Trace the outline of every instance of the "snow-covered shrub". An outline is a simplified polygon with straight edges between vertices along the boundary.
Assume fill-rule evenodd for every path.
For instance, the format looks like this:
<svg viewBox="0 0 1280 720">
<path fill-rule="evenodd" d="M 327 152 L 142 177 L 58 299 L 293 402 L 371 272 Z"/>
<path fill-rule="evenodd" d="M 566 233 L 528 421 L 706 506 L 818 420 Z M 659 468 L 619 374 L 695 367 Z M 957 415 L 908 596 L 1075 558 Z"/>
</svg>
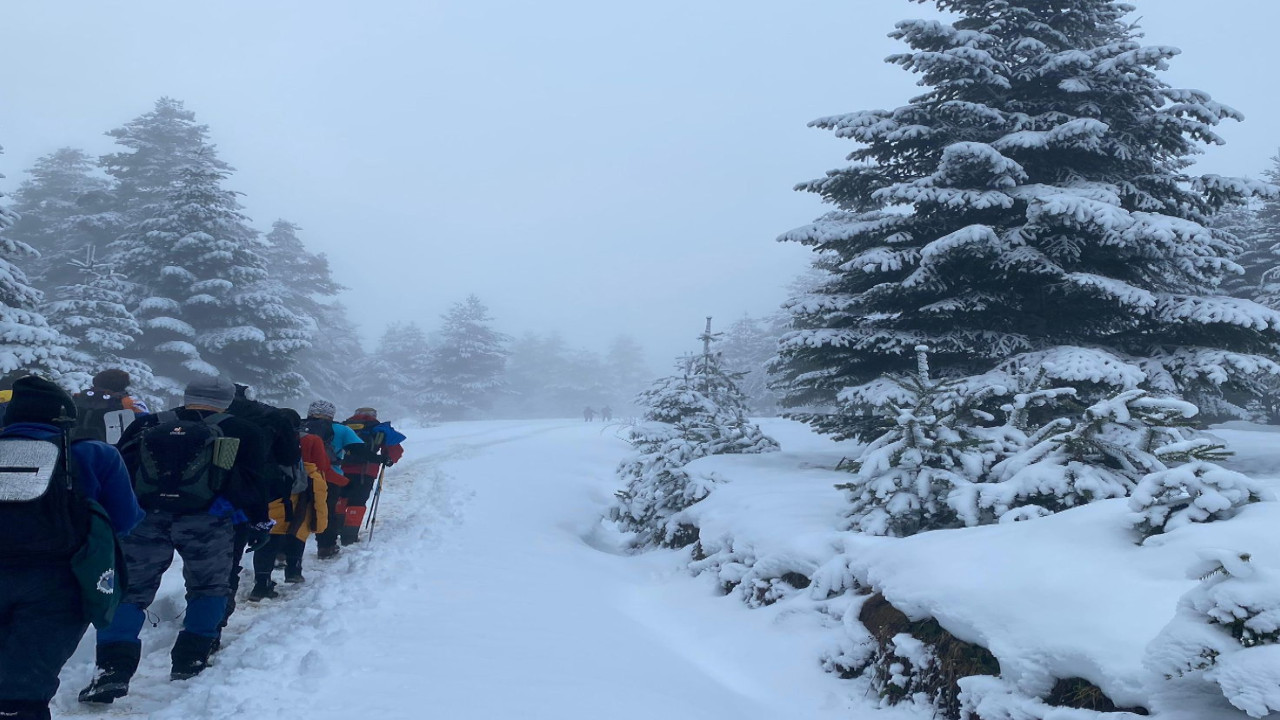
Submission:
<svg viewBox="0 0 1280 720">
<path fill-rule="evenodd" d="M 1216 685 L 1231 704 L 1253 717 L 1263 717 L 1280 709 L 1280 578 L 1273 569 L 1258 566 L 1247 553 L 1211 548 L 1200 552 L 1201 562 L 1191 569 L 1190 576 L 1201 580 L 1200 584 L 1181 598 L 1175 617 L 1147 648 L 1146 665 L 1168 682 L 1178 684 L 1209 682 Z"/>
<path fill-rule="evenodd" d="M 980 481 L 988 466 L 987 439 L 980 432 L 979 422 L 990 417 L 976 409 L 982 396 L 967 392 L 970 386 L 956 382 L 936 381 L 929 377 L 927 347 L 917 347 L 918 368 L 915 374 L 883 379 L 883 399 L 878 409 L 889 429 L 871 443 L 851 466 L 855 480 L 836 486 L 849 494 L 849 528 L 874 535 L 906 536 L 927 530 L 974 525 L 951 503 L 958 491 Z"/>
<path fill-rule="evenodd" d="M 1255 502 L 1274 499 L 1273 494 L 1257 481 L 1242 474 L 1202 460 L 1197 460 L 1174 468 L 1149 474 L 1141 480 L 1130 498 L 1131 523 L 1144 538 L 1176 529 L 1191 524 L 1231 518 L 1241 506 Z"/>
<path fill-rule="evenodd" d="M 696 541 L 696 533 L 682 522 L 677 513 L 707 496 L 716 479 L 686 471 L 684 466 L 698 458 L 720 454 L 760 453 L 779 450 L 778 444 L 747 418 L 747 400 L 736 384 L 737 375 L 726 370 L 720 354 L 710 352 L 711 335 L 709 325 L 704 338 L 708 348 L 702 355 L 681 357 L 677 362 L 678 373 L 660 380 L 638 396 L 636 404 L 646 409 L 641 423 L 631 428 L 627 437 L 637 454 L 619 464 L 617 474 L 626 487 L 616 493 L 618 501 L 609 514 L 625 529 L 637 534 L 635 544 L 680 547 Z"/>
<path fill-rule="evenodd" d="M 1052 419 L 1028 435 L 1023 448 L 993 466 L 991 481 L 979 489 L 978 507 L 1000 520 L 1008 521 L 1050 514 L 1093 501 L 1128 496 L 1144 476 L 1168 470 L 1167 461 L 1182 458 L 1211 459 L 1222 448 L 1196 438 L 1186 422 L 1197 414 L 1196 406 L 1176 399 L 1152 397 L 1146 390 L 1130 389 L 1069 415 Z"/>
</svg>

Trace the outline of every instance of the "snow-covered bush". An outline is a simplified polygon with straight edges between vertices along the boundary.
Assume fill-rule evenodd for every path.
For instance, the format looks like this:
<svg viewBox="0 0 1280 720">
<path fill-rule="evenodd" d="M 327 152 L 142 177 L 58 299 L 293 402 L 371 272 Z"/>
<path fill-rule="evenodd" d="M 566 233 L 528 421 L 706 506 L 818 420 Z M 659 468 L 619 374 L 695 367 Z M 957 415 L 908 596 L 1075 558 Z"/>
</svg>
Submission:
<svg viewBox="0 0 1280 720">
<path fill-rule="evenodd" d="M 1221 448 L 1196 437 L 1186 422 L 1197 414 L 1196 406 L 1176 399 L 1152 397 L 1146 390 L 1130 389 L 1069 415 L 1053 418 L 1027 436 L 1022 449 L 993 466 L 991 481 L 979 490 L 978 506 L 1003 522 L 1050 514 L 1093 501 L 1128 496 L 1144 476 L 1168 470 L 1167 462 L 1182 458 L 1210 459 Z"/>
<path fill-rule="evenodd" d="M 1273 494 L 1257 481 L 1242 474 L 1202 460 L 1197 460 L 1174 468 L 1149 474 L 1141 480 L 1130 498 L 1131 523 L 1141 534 L 1143 538 L 1177 529 L 1192 523 L 1201 523 L 1231 518 L 1243 505 L 1264 500 L 1274 500 Z"/>
<path fill-rule="evenodd" d="M 1253 717 L 1263 717 L 1280 709 L 1280 575 L 1270 568 L 1259 566 L 1247 553 L 1211 548 L 1200 552 L 1201 561 L 1188 573 L 1202 582 L 1181 598 L 1175 617 L 1147 648 L 1146 666 L 1170 683 L 1181 684 L 1209 682 L 1216 685 L 1231 704 Z"/>
<path fill-rule="evenodd" d="M 638 453 L 620 464 L 617 473 L 626 487 L 616 493 L 618 502 L 609 514 L 627 530 L 637 534 L 636 545 L 685 546 L 697 539 L 676 514 L 707 496 L 716 480 L 686 471 L 684 466 L 698 458 L 720 454 L 760 453 L 779 450 L 778 444 L 747 418 L 747 400 L 736 384 L 737 375 L 726 370 L 719 354 L 710 352 L 711 332 L 708 324 L 704 354 L 679 358 L 677 374 L 661 379 L 637 398 L 636 404 L 646 409 L 641 423 L 629 429 L 627 438 Z"/>
<path fill-rule="evenodd" d="M 898 377 L 886 377 L 880 385 L 882 398 L 877 411 L 885 419 L 888 430 L 870 444 L 852 465 L 855 480 L 836 486 L 848 493 L 850 529 L 876 535 L 906 536 L 927 530 L 978 524 L 952 502 L 964 489 L 981 480 L 990 464 L 989 441 L 979 423 L 992 417 L 976 408 L 983 395 L 968 392 L 969 386 L 958 382 L 934 381 L 929 375 L 926 347 L 919 346 L 917 373 Z"/>
</svg>

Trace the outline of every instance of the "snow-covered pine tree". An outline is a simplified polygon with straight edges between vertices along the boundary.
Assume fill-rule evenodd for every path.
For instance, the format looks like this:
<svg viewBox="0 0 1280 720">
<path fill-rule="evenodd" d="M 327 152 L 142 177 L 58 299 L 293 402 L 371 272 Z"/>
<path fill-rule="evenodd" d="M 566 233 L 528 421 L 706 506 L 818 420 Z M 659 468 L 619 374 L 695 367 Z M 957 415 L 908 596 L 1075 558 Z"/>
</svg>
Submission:
<svg viewBox="0 0 1280 720">
<path fill-rule="evenodd" d="M 115 206 L 119 214 L 116 235 L 124 233 L 132 226 L 151 216 L 151 207 L 163 201 L 188 167 L 197 161 L 215 170 L 230 171 L 230 167 L 218 158 L 209 138 L 208 126 L 196 123 L 194 112 L 186 109 L 182 101 L 162 96 L 155 103 L 153 109 L 106 133 L 125 149 L 102 156 L 99 161 L 105 172 L 115 180 Z M 133 273 L 126 268 L 117 268 L 132 279 Z"/>
<path fill-rule="evenodd" d="M 0 376 L 20 371 L 38 372 L 48 375 L 68 389 L 78 388 L 92 376 L 85 372 L 88 359 L 71 349 L 70 340 L 49 325 L 46 318 L 36 310 L 42 299 L 41 293 L 30 285 L 25 274 L 16 262 L 34 258 L 37 254 L 30 246 L 8 237 L 7 230 L 19 218 L 13 211 L 0 203 Z"/>
<path fill-rule="evenodd" d="M 633 398 L 644 389 L 654 375 L 649 369 L 642 346 L 633 337 L 624 334 L 614 338 L 610 345 L 605 359 L 609 397 L 616 417 L 634 417 L 640 410 L 633 405 Z"/>
<path fill-rule="evenodd" d="M 148 363 L 131 357 L 137 341 L 142 335 L 142 327 L 124 304 L 128 283 L 113 267 L 97 258 L 95 248 L 91 245 L 84 249 L 83 258 L 69 263 L 80 275 L 80 282 L 57 287 L 54 301 L 46 303 L 42 309 L 52 327 L 74 342 L 74 348 L 87 357 L 93 370 L 117 367 L 130 373 L 132 392 L 150 403 L 160 402 L 163 394 L 155 382 L 153 373 Z"/>
<path fill-rule="evenodd" d="M 362 366 L 352 366 L 363 404 L 374 403 L 382 410 L 381 417 L 388 418 L 398 415 L 409 415 L 420 421 L 428 421 L 432 419 L 419 400 L 427 383 L 430 348 L 426 335 L 416 323 L 391 323 L 383 333 L 374 352 Z"/>
<path fill-rule="evenodd" d="M 748 420 L 747 400 L 735 383 L 739 376 L 726 368 L 721 355 L 710 348 L 716 336 L 711 333 L 710 317 L 703 335 L 704 353 L 677 358 L 677 373 L 658 380 L 638 397 L 635 403 L 643 408 L 642 422 L 632 427 L 627 438 L 637 453 L 620 464 L 616 472 L 626 487 L 616 493 L 618 502 L 611 510 L 611 518 L 635 535 L 634 546 L 659 545 L 682 548 L 696 539 L 679 513 L 709 495 L 714 480 L 685 470 L 687 464 L 702 457 L 721 454 L 745 454 L 778 451 L 779 445 Z"/>
<path fill-rule="evenodd" d="M 504 374 L 509 338 L 493 328 L 488 309 L 476 295 L 470 295 L 464 300 L 454 304 L 444 316 L 437 340 L 430 352 L 425 390 L 421 395 L 422 406 L 433 416 L 443 420 L 457 420 L 474 418 L 489 407 L 505 389 Z"/>
<path fill-rule="evenodd" d="M 129 270 L 143 296 L 134 313 L 143 324 L 142 357 L 154 368 L 159 386 L 176 396 L 192 374 L 228 374 L 238 381 L 255 386 L 261 398 L 278 399 L 296 384 L 296 374 L 292 372 L 293 356 L 306 342 L 279 336 L 281 328 L 290 328 L 298 320 L 285 306 L 280 289 L 267 282 L 262 242 L 248 225 L 235 193 L 222 187 L 226 172 L 214 158 L 197 157 L 180 175 L 164 199 L 150 208 L 150 216 L 112 244 L 113 258 Z"/>
<path fill-rule="evenodd" d="M 1280 371 L 1271 357 L 1280 341 L 1280 314 L 1249 301 L 1217 296 L 1214 290 L 1240 248 L 1228 234 L 1205 227 L 1219 208 L 1274 189 L 1262 183 L 1187 172 L 1190 159 L 1203 143 L 1220 144 L 1214 125 L 1241 115 L 1199 91 L 1172 89 L 1157 76 L 1177 49 L 1142 46 L 1124 17 L 1131 8 L 1113 0 L 933 0 L 940 10 L 959 16 L 954 22 L 915 20 L 899 23 L 893 35 L 912 49 L 888 60 L 919 75 L 927 91 L 896 111 L 873 110 L 824 118 L 811 123 L 861 144 L 850 156 L 855 164 L 799 186 L 838 208 L 815 223 L 781 236 L 812 247 L 835 273 L 814 292 L 790 300 L 793 329 L 780 344 L 784 403 L 813 411 L 802 417 L 826 432 L 844 436 L 868 404 L 859 392 L 885 373 L 907 371 L 916 344 L 933 348 L 935 368 L 949 376 L 973 376 L 1024 353 L 1050 358 L 1057 347 L 1089 348 L 1097 367 L 1074 368 L 1081 390 L 1133 373 L 1155 393 L 1186 396 L 1212 416 L 1236 411 L 1221 396 L 1258 393 L 1260 378 Z M 1094 388 L 1098 398 L 1124 387 Z"/>
<path fill-rule="evenodd" d="M 41 255 L 25 265 L 31 284 L 47 294 L 61 286 L 80 282 L 83 273 L 73 264 L 83 260 L 87 246 L 102 251 L 113 237 L 109 229 L 115 227 L 117 216 L 112 205 L 111 187 L 107 179 L 98 174 L 94 159 L 82 150 L 67 147 L 59 149 L 38 159 L 27 172 L 29 176 L 14 193 L 14 209 L 21 218 L 8 231 L 10 238 L 33 247 Z"/>
<path fill-rule="evenodd" d="M 777 352 L 778 339 L 784 334 L 786 317 L 778 315 L 755 318 L 745 315 L 729 326 L 720 345 L 727 367 L 742 375 L 739 386 L 746 397 L 752 414 L 758 416 L 776 416 L 778 412 L 778 399 L 776 394 L 769 386 L 771 380 L 767 368 Z"/>
</svg>

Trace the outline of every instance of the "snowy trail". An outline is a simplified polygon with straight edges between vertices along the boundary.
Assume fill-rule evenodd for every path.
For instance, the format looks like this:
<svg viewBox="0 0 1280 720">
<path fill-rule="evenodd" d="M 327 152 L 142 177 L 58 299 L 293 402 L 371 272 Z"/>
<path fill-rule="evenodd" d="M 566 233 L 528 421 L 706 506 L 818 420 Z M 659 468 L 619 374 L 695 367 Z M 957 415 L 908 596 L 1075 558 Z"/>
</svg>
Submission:
<svg viewBox="0 0 1280 720">
<path fill-rule="evenodd" d="M 530 718 L 640 720 L 654 718 L 850 718 L 867 712 L 855 685 L 821 673 L 815 651 L 826 631 L 812 618 L 747 608 L 715 594 L 709 580 L 689 578 L 671 552 L 634 557 L 608 552 L 610 540 L 596 522 L 614 491 L 613 467 L 629 448 L 600 425 L 569 421 L 458 423 L 411 433 L 410 455 L 389 474 L 374 543 L 349 549 L 333 562 L 321 564 L 310 554 L 305 570 L 309 581 L 276 601 L 241 605 L 214 666 L 192 681 L 171 684 L 166 678 L 181 583 L 173 572 L 153 610 L 167 621 L 144 632 L 144 661 L 129 697 L 107 710 L 78 706 L 73 695 L 87 680 L 92 664 L 91 633 L 65 671 L 54 714 L 162 718 L 231 718 L 289 713 L 315 720 L 358 717 L 479 719 Z M 908 717 L 895 712 L 874 712 L 877 718 Z"/>
</svg>

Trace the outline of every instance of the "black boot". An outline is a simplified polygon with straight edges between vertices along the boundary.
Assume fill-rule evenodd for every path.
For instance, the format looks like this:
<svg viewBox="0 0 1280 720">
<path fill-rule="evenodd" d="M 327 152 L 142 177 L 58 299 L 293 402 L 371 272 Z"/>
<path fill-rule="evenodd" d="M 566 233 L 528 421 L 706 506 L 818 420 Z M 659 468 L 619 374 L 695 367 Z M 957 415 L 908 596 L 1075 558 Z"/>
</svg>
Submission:
<svg viewBox="0 0 1280 720">
<path fill-rule="evenodd" d="M 255 583 L 249 594 L 247 599 L 252 602 L 257 602 L 265 599 L 279 597 L 275 589 L 276 583 L 270 580 L 270 573 L 255 573 Z"/>
<path fill-rule="evenodd" d="M 344 546 L 348 546 L 356 544 L 360 542 L 358 526 L 343 526 L 340 531 L 340 535 L 341 541 Z"/>
<path fill-rule="evenodd" d="M 116 642 L 96 646 L 96 668 L 91 684 L 79 693 L 79 701 L 87 703 L 110 703 L 128 693 L 129 683 L 139 664 L 141 644 L 132 642 Z"/>
<path fill-rule="evenodd" d="M 284 579 L 286 583 L 304 583 L 305 579 L 301 571 L 301 559 L 291 559 L 286 567 Z"/>
<path fill-rule="evenodd" d="M 195 634 L 185 631 L 179 633 L 171 652 L 172 666 L 170 680 L 181 680 L 188 679 L 197 675 L 207 667 L 212 645 L 215 638 Z"/>
<path fill-rule="evenodd" d="M 337 557 L 341 549 L 336 544 L 331 546 L 321 545 L 317 547 L 317 557 L 322 560 L 331 559 Z"/>
</svg>

